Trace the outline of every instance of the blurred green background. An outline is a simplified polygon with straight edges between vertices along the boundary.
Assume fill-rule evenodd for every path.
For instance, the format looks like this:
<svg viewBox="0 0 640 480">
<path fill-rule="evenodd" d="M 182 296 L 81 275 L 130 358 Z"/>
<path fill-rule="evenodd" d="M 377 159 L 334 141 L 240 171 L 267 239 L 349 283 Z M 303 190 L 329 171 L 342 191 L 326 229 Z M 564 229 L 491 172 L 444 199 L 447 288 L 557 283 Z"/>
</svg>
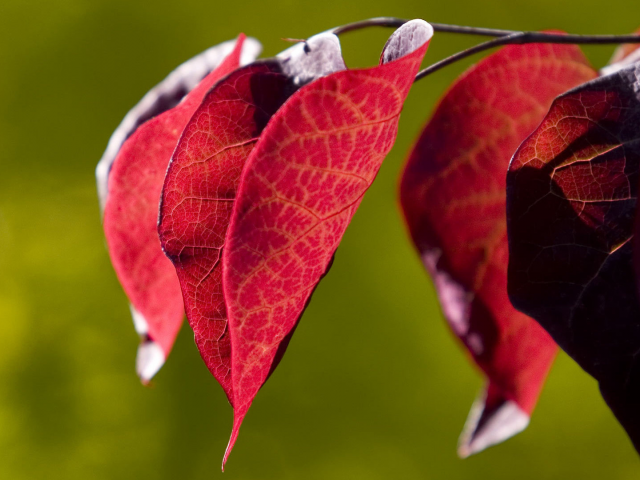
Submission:
<svg viewBox="0 0 640 480">
<path fill-rule="evenodd" d="M 267 56 L 286 48 L 280 37 L 302 38 L 336 25 L 374 16 L 421 17 L 429 21 L 512 29 L 562 29 L 575 33 L 628 33 L 640 25 L 640 5 L 626 0 L 594 1 L 465 0 L 437 2 L 361 0 L 208 2 L 202 1 L 61 0 L 55 1 L 0 0 L 0 374 L 0 479 L 219 479 L 221 458 L 230 432 L 232 413 L 222 392 L 201 361 L 186 324 L 167 363 L 150 388 L 142 388 L 133 370 L 137 341 L 125 297 L 113 273 L 104 243 L 94 183 L 94 169 L 111 133 L 128 109 L 175 66 L 211 45 L 245 32 L 262 40 Z M 405 154 L 439 96 L 466 64 L 457 64 L 416 84 L 405 107 L 397 143 L 344 238 L 331 272 L 318 289 L 281 366 L 260 393 L 244 425 L 224 479 L 640 479 L 638 456 L 600 397 L 595 382 L 562 353 L 557 360 L 528 429 L 510 441 L 463 461 L 455 456 L 457 438 L 482 381 L 444 325 L 430 283 L 407 239 L 396 202 L 396 183 Z M 389 30 L 373 29 L 343 36 L 343 46 L 349 66 L 374 65 Z M 443 34 L 435 36 L 425 62 L 433 62 L 476 41 Z M 607 61 L 612 47 L 594 47 L 586 51 L 598 67 Z"/>
</svg>

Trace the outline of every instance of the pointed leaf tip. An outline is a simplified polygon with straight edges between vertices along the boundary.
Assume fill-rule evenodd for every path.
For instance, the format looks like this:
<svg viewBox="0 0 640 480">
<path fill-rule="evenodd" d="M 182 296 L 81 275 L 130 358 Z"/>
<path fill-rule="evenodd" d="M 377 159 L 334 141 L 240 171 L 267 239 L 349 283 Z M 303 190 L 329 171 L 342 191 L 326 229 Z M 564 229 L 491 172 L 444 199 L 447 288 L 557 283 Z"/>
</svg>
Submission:
<svg viewBox="0 0 640 480">
<path fill-rule="evenodd" d="M 251 404 L 243 406 L 243 407 L 239 409 L 237 407 L 234 411 L 234 420 L 231 435 L 223 457 L 222 466 L 223 473 L 227 461 L 235 445 L 239 432 L 240 428 L 248 410 Z"/>
<path fill-rule="evenodd" d="M 458 454 L 461 458 L 465 458 L 503 441 L 521 432 L 529 425 L 530 415 L 512 401 L 504 398 L 493 392 L 498 388 L 491 387 L 483 390 L 472 406 L 459 441 Z"/>
<path fill-rule="evenodd" d="M 155 342 L 147 340 L 139 345 L 136 360 L 136 371 L 143 384 L 147 384 L 160 369 L 165 361 L 165 355 L 161 347 Z"/>
</svg>

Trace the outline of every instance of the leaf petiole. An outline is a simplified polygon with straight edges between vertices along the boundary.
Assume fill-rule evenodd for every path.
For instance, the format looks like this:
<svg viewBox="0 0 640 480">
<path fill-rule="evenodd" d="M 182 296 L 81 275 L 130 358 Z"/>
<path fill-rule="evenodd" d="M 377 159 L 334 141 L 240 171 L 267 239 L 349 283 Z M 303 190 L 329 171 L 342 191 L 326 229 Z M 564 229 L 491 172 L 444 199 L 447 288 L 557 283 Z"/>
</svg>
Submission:
<svg viewBox="0 0 640 480">
<path fill-rule="evenodd" d="M 539 32 L 513 32 L 511 34 L 490 40 L 479 44 L 462 51 L 433 64 L 419 72 L 416 76 L 415 81 L 419 80 L 438 70 L 455 62 L 475 54 L 495 47 L 513 44 L 547 43 L 564 44 L 594 44 L 599 45 L 629 43 L 640 43 L 640 35 L 589 35 L 559 34 Z"/>
</svg>

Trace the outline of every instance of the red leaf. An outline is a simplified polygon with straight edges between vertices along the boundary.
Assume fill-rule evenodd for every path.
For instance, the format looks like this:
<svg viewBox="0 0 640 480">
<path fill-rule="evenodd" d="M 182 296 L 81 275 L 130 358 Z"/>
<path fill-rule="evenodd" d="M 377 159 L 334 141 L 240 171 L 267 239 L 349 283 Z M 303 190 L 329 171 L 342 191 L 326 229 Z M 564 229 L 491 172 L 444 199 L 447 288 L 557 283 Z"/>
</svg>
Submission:
<svg viewBox="0 0 640 480">
<path fill-rule="evenodd" d="M 112 137 L 107 150 L 97 169 L 99 190 L 104 208 L 104 229 L 113 266 L 130 301 L 136 329 L 144 339 L 138 351 L 137 371 L 143 382 L 147 382 L 158 371 L 172 347 L 182 321 L 183 311 L 182 297 L 174 269 L 161 250 L 156 231 L 159 199 L 165 172 L 179 135 L 206 92 L 215 82 L 238 66 L 244 39 L 242 34 L 234 46 L 227 43 L 209 50 L 181 66 L 162 83 L 153 89 L 128 115 Z M 257 52 L 256 41 L 248 43 L 248 53 Z M 197 86 L 192 88 L 207 72 L 211 71 Z M 180 97 L 193 88 L 179 104 Z"/>
<path fill-rule="evenodd" d="M 526 428 L 547 374 L 557 351 L 555 343 L 537 323 L 513 308 L 507 296 L 507 275 L 508 253 L 505 211 L 505 174 L 512 154 L 521 142 L 542 120 L 553 99 L 559 94 L 596 76 L 580 49 L 574 46 L 532 44 L 521 46 L 508 46 L 488 57 L 462 75 L 446 94 L 419 139 L 408 161 L 401 183 L 401 203 L 414 242 L 434 282 L 444 314 L 450 326 L 487 377 L 488 384 L 472 408 L 459 443 L 459 454 L 464 457 L 504 440 Z"/>
<path fill-rule="evenodd" d="M 306 46 L 301 44 L 287 50 L 274 59 L 257 62 L 235 71 L 217 84 L 206 96 L 186 127 L 174 152 L 164 184 L 158 229 L 164 251 L 175 265 L 184 297 L 188 320 L 194 331 L 196 344 L 208 368 L 223 388 L 231 404 L 234 405 L 230 367 L 230 348 L 225 305 L 222 290 L 222 272 L 220 258 L 241 172 L 248 156 L 269 119 L 297 87 L 317 76 L 345 68 L 337 37 L 331 34 L 322 34 L 308 39 Z"/>
<path fill-rule="evenodd" d="M 632 263 L 633 245 L 633 222 L 636 211 L 640 156 L 640 62 L 589 82 L 559 97 L 537 130 L 520 146 L 511 163 L 507 179 L 507 210 L 510 250 L 509 279 L 509 295 L 516 308 L 534 317 L 553 337 L 559 345 L 599 382 L 603 396 L 634 442 L 636 449 L 640 449 L 640 328 L 640 308 Z"/>
<path fill-rule="evenodd" d="M 232 377 L 234 400 L 234 427 L 224 458 L 225 462 L 237 438 L 239 427 L 256 394 L 278 363 L 314 289 L 327 270 L 344 232 L 395 139 L 400 111 L 428 45 L 433 30 L 425 21 L 414 20 L 399 28 L 388 41 L 383 52 L 380 66 L 368 69 L 338 72 L 318 80 L 298 91 L 272 118 L 247 161 L 241 178 L 223 253 L 223 285 L 228 315 L 232 349 Z"/>
</svg>

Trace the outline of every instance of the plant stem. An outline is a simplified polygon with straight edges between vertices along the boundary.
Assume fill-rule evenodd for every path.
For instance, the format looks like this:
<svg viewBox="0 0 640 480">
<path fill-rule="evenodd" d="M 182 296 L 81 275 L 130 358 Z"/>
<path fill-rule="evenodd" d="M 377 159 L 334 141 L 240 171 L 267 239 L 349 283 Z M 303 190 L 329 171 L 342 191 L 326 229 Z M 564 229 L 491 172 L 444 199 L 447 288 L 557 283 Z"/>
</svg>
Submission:
<svg viewBox="0 0 640 480">
<path fill-rule="evenodd" d="M 434 23 L 430 23 L 436 32 L 451 33 L 485 36 L 499 37 L 509 35 L 516 32 L 507 30 L 483 28 Z M 392 27 L 396 28 L 407 22 L 408 20 L 391 17 L 377 17 L 348 24 L 334 28 L 333 33 L 337 35 L 373 26 L 386 27 Z"/>
<path fill-rule="evenodd" d="M 629 43 L 640 43 L 640 35 L 588 35 L 562 34 L 539 32 L 528 32 L 452 25 L 435 23 L 430 23 L 436 32 L 451 33 L 484 36 L 491 36 L 496 38 L 479 44 L 455 54 L 431 65 L 418 73 L 415 80 L 419 80 L 436 71 L 457 61 L 480 52 L 496 47 L 511 44 L 545 43 L 568 44 L 595 44 L 599 45 Z M 377 17 L 336 27 L 332 32 L 337 35 L 373 26 L 386 27 L 398 27 L 407 22 L 407 20 L 391 17 Z"/>
<path fill-rule="evenodd" d="M 514 32 L 508 35 L 499 37 L 464 50 L 433 64 L 419 72 L 416 76 L 415 81 L 419 80 L 432 73 L 459 60 L 480 52 L 499 46 L 511 44 L 545 43 L 566 44 L 600 44 L 640 43 L 640 35 L 586 35 L 556 34 L 540 32 Z"/>
<path fill-rule="evenodd" d="M 540 32 L 528 32 L 509 30 L 462 26 L 437 23 L 430 23 L 435 32 L 498 37 L 511 37 L 515 34 L 521 35 L 523 40 L 508 43 L 556 43 L 579 44 L 608 44 L 631 43 L 640 43 L 640 35 L 593 35 L 559 34 Z M 333 29 L 333 33 L 337 35 L 373 26 L 397 28 L 407 22 L 407 20 L 393 17 L 377 17 L 344 25 Z"/>
<path fill-rule="evenodd" d="M 377 17 L 351 23 L 334 28 L 332 31 L 335 35 L 339 35 L 345 33 L 365 28 L 373 26 L 386 27 L 394 27 L 396 28 L 407 22 L 407 20 L 391 17 Z"/>
<path fill-rule="evenodd" d="M 521 33 L 517 33 L 484 42 L 457 53 L 437 62 L 422 70 L 416 75 L 414 82 L 419 80 L 427 76 L 432 73 L 458 61 L 475 54 L 495 47 L 517 42 L 522 37 Z"/>
</svg>

